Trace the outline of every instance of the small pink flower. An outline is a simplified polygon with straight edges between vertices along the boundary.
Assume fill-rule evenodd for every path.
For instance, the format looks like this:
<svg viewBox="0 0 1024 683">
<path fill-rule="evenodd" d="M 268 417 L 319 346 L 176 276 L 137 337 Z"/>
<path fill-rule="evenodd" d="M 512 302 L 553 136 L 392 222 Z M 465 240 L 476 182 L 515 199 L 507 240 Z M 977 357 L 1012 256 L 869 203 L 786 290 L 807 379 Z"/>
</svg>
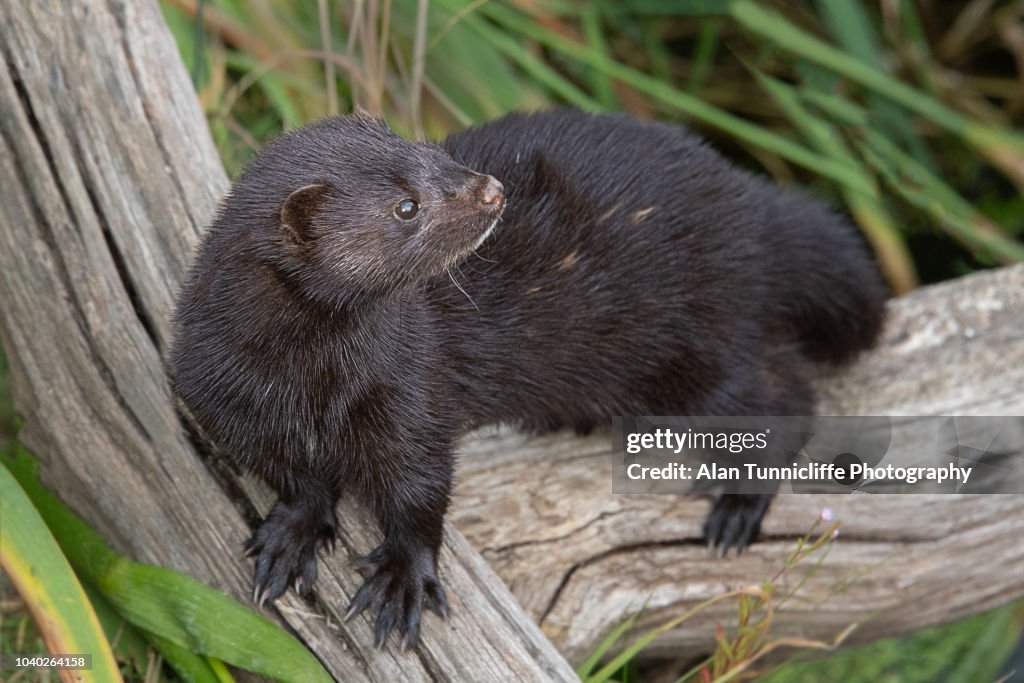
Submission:
<svg viewBox="0 0 1024 683">
<path fill-rule="evenodd" d="M 819 517 L 819 521 L 828 522 L 833 520 L 834 516 L 832 510 L 829 508 L 823 508 L 820 512 Z"/>
<path fill-rule="evenodd" d="M 835 529 L 834 529 L 831 535 L 831 539 L 835 539 L 838 538 L 839 534 L 839 529 L 837 528 Z"/>
</svg>

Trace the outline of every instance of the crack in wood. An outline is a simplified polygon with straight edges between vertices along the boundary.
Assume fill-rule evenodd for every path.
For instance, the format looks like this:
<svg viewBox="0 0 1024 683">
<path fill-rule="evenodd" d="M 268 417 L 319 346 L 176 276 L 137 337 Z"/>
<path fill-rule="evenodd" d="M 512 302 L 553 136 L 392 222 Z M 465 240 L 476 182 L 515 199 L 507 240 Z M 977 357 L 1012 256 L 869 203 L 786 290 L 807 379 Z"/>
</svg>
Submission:
<svg viewBox="0 0 1024 683">
<path fill-rule="evenodd" d="M 707 547 L 706 541 L 702 538 L 689 537 L 680 539 L 670 539 L 618 546 L 614 547 L 575 563 L 568 568 L 541 613 L 537 623 L 543 626 L 575 573 L 580 570 L 618 555 L 663 548 L 694 546 L 699 547 Z M 781 543 L 792 544 L 803 536 L 799 534 L 762 534 L 757 539 L 758 546 L 763 546 L 769 543 Z M 881 545 L 891 545 L 891 542 L 885 542 L 875 538 L 852 534 L 841 535 L 844 543 L 853 542 L 875 543 Z M 932 543 L 937 539 L 923 538 L 919 539 L 901 539 L 900 544 L 907 545 Z M 528 541 L 520 545 L 530 545 Z M 681 577 L 680 582 L 685 581 Z"/>
<path fill-rule="evenodd" d="M 659 541 L 617 546 L 573 564 L 565 573 L 538 618 L 538 623 L 543 627 L 548 617 L 555 606 L 572 577 L 577 571 L 616 555 L 658 548 L 692 546 L 703 547 L 707 545 L 702 538 L 688 538 L 679 539 L 670 539 Z"/>
<path fill-rule="evenodd" d="M 525 547 L 534 546 L 541 546 L 564 541 L 605 519 L 630 512 L 629 508 L 612 511 L 604 511 L 584 524 L 575 528 L 570 532 L 555 537 L 539 539 L 530 539 L 495 547 L 488 546 L 481 549 L 481 554 L 499 554 Z"/>
</svg>

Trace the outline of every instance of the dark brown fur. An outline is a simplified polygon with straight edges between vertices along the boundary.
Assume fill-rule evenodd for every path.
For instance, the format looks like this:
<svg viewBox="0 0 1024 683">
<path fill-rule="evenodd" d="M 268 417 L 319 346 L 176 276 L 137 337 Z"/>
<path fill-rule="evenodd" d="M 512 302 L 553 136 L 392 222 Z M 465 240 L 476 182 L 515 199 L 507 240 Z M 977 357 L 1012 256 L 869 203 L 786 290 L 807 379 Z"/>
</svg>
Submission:
<svg viewBox="0 0 1024 683">
<path fill-rule="evenodd" d="M 275 599 L 291 585 L 307 592 L 316 579 L 316 551 L 335 536 L 334 503 L 344 491 L 368 503 L 380 521 L 386 538 L 361 564 L 367 578 L 351 603 L 353 614 L 376 606 L 378 644 L 396 628 L 409 646 L 417 643 L 421 608 L 447 612 L 435 565 L 451 486 L 454 438 L 465 429 L 496 421 L 544 430 L 568 426 L 585 432 L 617 415 L 806 415 L 814 406 L 807 373 L 810 361 L 841 362 L 872 343 L 880 327 L 885 291 L 853 228 L 816 202 L 736 169 L 698 139 L 675 126 L 642 122 L 626 116 L 558 112 L 513 116 L 452 136 L 440 146 L 405 141 L 363 114 L 326 120 L 278 139 L 242 173 L 205 238 L 178 301 L 169 367 L 175 390 L 205 434 L 220 448 L 276 488 L 281 498 L 248 545 L 257 558 L 255 582 L 260 599 Z M 709 517 L 705 532 L 712 543 L 742 548 L 756 536 L 768 496 L 723 496 Z M 480 173 L 504 182 L 508 205 L 493 235 L 472 250 L 502 208 L 493 182 Z M 419 201 L 420 213 L 409 223 L 392 214 L 406 197 Z"/>
</svg>

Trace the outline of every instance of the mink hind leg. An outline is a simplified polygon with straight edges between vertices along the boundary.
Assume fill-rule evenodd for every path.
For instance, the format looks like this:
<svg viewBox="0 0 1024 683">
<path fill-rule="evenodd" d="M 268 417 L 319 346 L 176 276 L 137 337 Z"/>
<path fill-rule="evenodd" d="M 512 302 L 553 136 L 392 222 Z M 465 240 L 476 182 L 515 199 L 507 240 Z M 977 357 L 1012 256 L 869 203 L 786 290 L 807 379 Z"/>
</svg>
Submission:
<svg viewBox="0 0 1024 683">
<path fill-rule="evenodd" d="M 261 605 L 279 597 L 291 586 L 302 596 L 310 592 L 317 578 L 318 550 L 332 548 L 337 532 L 335 508 L 339 496 L 332 486 L 320 478 L 308 473 L 287 472 L 268 482 L 278 490 L 279 498 L 255 533 L 245 544 L 246 555 L 255 557 L 254 588 L 254 601 Z"/>
<path fill-rule="evenodd" d="M 377 647 L 384 646 L 393 630 L 398 632 L 399 640 L 409 650 L 418 644 L 423 609 L 428 609 L 444 619 L 448 616 L 449 606 L 437 569 L 438 555 L 442 541 L 444 517 L 449 503 L 452 478 L 452 456 L 446 448 L 436 452 L 404 456 L 400 460 L 404 466 L 387 472 L 387 486 L 376 486 L 369 492 L 370 504 L 382 527 L 385 539 L 379 546 L 355 563 L 365 581 L 353 597 L 346 618 L 351 618 L 371 608 L 377 611 L 374 627 L 374 642 Z"/>
<path fill-rule="evenodd" d="M 802 353 L 787 346 L 776 350 L 765 358 L 760 369 L 748 375 L 749 382 L 745 390 L 717 407 L 714 414 L 741 416 L 806 416 L 812 413 L 814 405 L 813 391 L 807 377 L 808 362 Z M 778 484 L 769 482 L 757 482 L 766 493 L 727 493 L 719 495 L 713 504 L 704 523 L 703 534 L 709 546 L 723 555 L 732 547 L 739 553 L 756 540 L 763 520 L 773 500 Z M 757 462 L 761 465 L 783 466 L 787 464 L 783 453 L 793 453 L 798 446 L 792 439 L 798 437 L 794 434 L 778 437 L 787 441 L 776 440 L 775 461 L 764 462 L 765 455 L 756 451 L 748 451 L 744 462 Z"/>
</svg>

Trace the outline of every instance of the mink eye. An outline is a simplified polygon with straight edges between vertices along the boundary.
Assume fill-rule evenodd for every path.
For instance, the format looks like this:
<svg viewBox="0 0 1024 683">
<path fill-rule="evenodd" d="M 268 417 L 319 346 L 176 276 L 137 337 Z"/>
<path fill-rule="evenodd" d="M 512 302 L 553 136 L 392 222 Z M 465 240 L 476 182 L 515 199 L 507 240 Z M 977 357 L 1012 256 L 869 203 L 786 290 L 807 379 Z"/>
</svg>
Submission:
<svg viewBox="0 0 1024 683">
<path fill-rule="evenodd" d="M 418 214 L 419 206 L 417 202 L 411 199 L 405 199 L 396 206 L 394 210 L 394 215 L 398 218 L 406 221 L 411 220 Z"/>
</svg>

